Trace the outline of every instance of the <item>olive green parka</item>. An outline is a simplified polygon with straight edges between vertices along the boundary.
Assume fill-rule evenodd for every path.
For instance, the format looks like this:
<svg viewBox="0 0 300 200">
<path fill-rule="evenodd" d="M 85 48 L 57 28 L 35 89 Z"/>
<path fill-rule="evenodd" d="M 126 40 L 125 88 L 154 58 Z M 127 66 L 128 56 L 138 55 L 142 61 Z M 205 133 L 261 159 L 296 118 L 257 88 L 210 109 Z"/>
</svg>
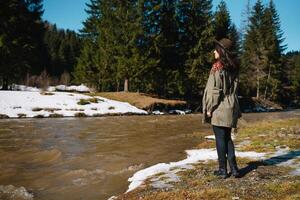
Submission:
<svg viewBox="0 0 300 200">
<path fill-rule="evenodd" d="M 236 128 L 238 120 L 242 115 L 240 109 L 237 93 L 239 83 L 239 79 L 238 74 L 231 73 L 231 72 L 224 68 L 222 68 L 214 72 L 210 72 L 204 92 L 202 102 L 202 110 L 203 114 L 202 123 L 210 123 L 211 125 L 227 127 Z M 207 116 L 207 112 L 211 112 L 211 117 Z"/>
</svg>

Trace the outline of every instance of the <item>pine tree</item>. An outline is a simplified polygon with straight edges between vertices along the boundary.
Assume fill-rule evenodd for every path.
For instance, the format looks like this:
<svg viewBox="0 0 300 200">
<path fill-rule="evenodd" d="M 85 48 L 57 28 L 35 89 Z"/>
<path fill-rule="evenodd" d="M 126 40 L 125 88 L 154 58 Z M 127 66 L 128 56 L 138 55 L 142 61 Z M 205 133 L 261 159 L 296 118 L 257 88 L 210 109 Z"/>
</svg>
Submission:
<svg viewBox="0 0 300 200">
<path fill-rule="evenodd" d="M 176 15 L 175 11 L 176 7 L 175 1 L 170 0 L 162 1 L 160 21 L 160 31 L 157 37 L 156 41 L 159 48 L 159 53 L 160 59 L 159 66 L 161 69 L 162 76 L 161 79 L 161 87 L 162 95 L 167 96 L 178 96 L 179 94 L 178 87 L 180 83 L 178 60 L 179 56 L 178 55 L 178 45 L 177 47 L 178 39 L 178 34 L 176 20 Z"/>
<path fill-rule="evenodd" d="M 129 83 L 132 87 L 130 89 L 139 90 L 139 86 L 135 82 L 142 78 L 139 74 L 135 74 L 142 68 L 143 62 L 143 56 L 140 54 L 138 46 L 139 45 L 139 41 L 143 33 L 141 22 L 142 17 L 140 11 L 139 3 L 135 0 L 125 1 L 119 2 L 119 6 L 118 4 L 115 15 L 116 19 L 115 22 L 118 28 L 116 34 L 114 35 L 117 42 L 114 47 L 115 49 L 116 67 L 117 71 L 116 75 L 117 85 L 117 91 L 120 87 L 119 83 L 124 82 L 123 90 L 128 91 Z"/>
<path fill-rule="evenodd" d="M 240 32 L 241 34 L 241 39 L 244 39 L 244 35 L 248 32 L 248 28 L 250 27 L 250 23 L 251 9 L 250 0 L 247 0 L 246 6 L 244 10 L 242 11 L 241 16 L 242 16 Z"/>
<path fill-rule="evenodd" d="M 1 1 L 0 6 L 0 61 L 0 74 L 2 85 L 2 89 L 8 89 L 8 85 L 14 82 L 18 82 L 22 78 L 29 72 L 35 72 L 40 71 L 40 68 L 43 63 L 43 50 L 41 45 L 43 37 L 43 25 L 41 20 L 42 8 L 41 0 L 30 0 L 26 1 L 14 0 L 9 1 Z"/>
<path fill-rule="evenodd" d="M 282 84 L 282 86 L 284 89 L 280 91 L 280 101 L 286 105 L 291 104 L 293 99 L 295 103 L 296 102 L 299 102 L 300 92 L 300 52 L 298 51 L 291 51 L 283 55 L 283 62 L 284 66 L 282 72 L 283 70 L 283 79 L 281 80 Z M 296 104 L 292 105 L 293 106 Z"/>
<path fill-rule="evenodd" d="M 261 80 L 266 76 L 265 72 L 266 60 L 266 50 L 264 44 L 263 26 L 263 22 L 264 8 L 260 0 L 258 0 L 254 6 L 250 18 L 250 24 L 245 35 L 243 46 L 242 63 L 242 73 L 241 77 L 242 87 L 250 89 L 256 87 L 256 97 L 260 97 L 261 84 Z M 253 91 L 249 91 L 246 93 L 250 93 Z"/>
<path fill-rule="evenodd" d="M 144 87 L 142 85 L 143 76 L 147 67 L 147 62 L 142 52 L 142 38 L 143 34 L 142 23 L 141 4 L 138 0 L 125 1 L 113 0 L 115 1 L 101 0 L 92 0 L 88 7 L 87 13 L 89 14 L 89 18 L 84 23 L 84 27 L 81 32 L 85 42 L 76 69 L 75 76 L 77 82 L 86 81 L 95 86 L 99 91 L 113 91 L 128 90 L 128 82 L 131 90 L 139 90 Z M 88 74 L 90 71 L 93 75 Z"/>
<path fill-rule="evenodd" d="M 180 46 L 186 53 L 182 52 L 181 55 L 184 59 L 185 69 L 185 73 L 187 77 L 188 81 L 185 81 L 188 94 L 187 93 L 188 98 L 199 97 L 205 86 L 207 75 L 207 73 L 211 66 L 212 62 L 213 38 L 214 40 L 212 21 L 212 4 L 211 0 L 203 0 L 199 1 L 181 1 L 178 3 L 180 39 Z"/>
<path fill-rule="evenodd" d="M 46 30 L 43 43 L 47 51 L 47 61 L 45 65 L 47 73 L 53 78 L 59 78 L 64 72 L 68 73 L 72 73 L 77 62 L 76 60 L 79 55 L 81 47 L 81 40 L 78 35 L 74 31 L 59 29 L 57 29 L 56 25 L 53 25 L 45 21 L 45 28 Z"/>
<path fill-rule="evenodd" d="M 83 39 L 83 46 L 81 50 L 77 65 L 76 64 L 75 70 L 73 75 L 76 83 L 85 83 L 90 86 L 95 87 L 99 90 L 103 91 L 104 87 L 103 70 L 101 72 L 100 63 L 100 49 L 98 40 L 99 36 L 99 31 L 101 11 L 100 8 L 101 4 L 101 0 L 90 0 L 90 3 L 85 5 L 88 7 L 85 11 L 88 13 L 88 17 L 83 23 L 84 26 L 82 30 L 80 30 L 81 36 Z"/>
<path fill-rule="evenodd" d="M 158 40 L 158 36 L 160 31 L 160 24 L 161 8 L 162 0 L 142 0 L 140 3 L 140 7 L 142 11 L 142 20 L 143 34 L 142 41 L 141 50 L 143 54 L 147 55 L 147 59 L 152 59 L 152 65 L 148 65 L 148 69 L 144 79 L 145 85 L 145 92 L 152 93 L 160 93 L 163 79 L 163 73 L 159 63 L 160 63 L 160 49 Z"/>
<path fill-rule="evenodd" d="M 293 88 L 293 91 L 294 97 L 299 99 L 300 95 L 300 52 L 297 52 L 296 55 L 293 56 L 291 60 L 291 66 L 290 66 L 292 69 L 290 75 L 291 73 L 290 79 L 289 79 Z"/>
<path fill-rule="evenodd" d="M 235 25 L 235 24 L 232 23 L 229 29 L 229 31 L 228 38 L 233 42 L 232 45 L 232 46 L 231 50 L 234 56 L 239 57 L 241 52 L 241 35 L 238 31 Z"/>
<path fill-rule="evenodd" d="M 225 2 L 226 1 L 222 0 L 219 4 L 217 8 L 217 10 L 214 16 L 214 24 L 215 36 L 216 40 L 219 40 L 223 38 L 229 38 L 230 29 L 231 23 L 230 15 Z"/>
<path fill-rule="evenodd" d="M 235 24 L 232 23 L 229 11 L 228 12 L 227 6 L 224 0 L 222 0 L 219 4 L 216 11 L 214 15 L 214 22 L 215 40 L 219 40 L 223 38 L 228 38 L 233 42 L 233 46 L 230 51 L 236 55 L 234 56 L 238 56 L 240 52 L 240 35 L 236 28 Z"/>
<path fill-rule="evenodd" d="M 271 0 L 268 7 L 265 9 L 263 21 L 263 27 L 264 43 L 266 51 L 267 63 L 266 71 L 267 75 L 267 79 L 265 81 L 265 85 L 264 98 L 268 98 L 268 90 L 270 90 L 270 94 L 272 99 L 276 99 L 276 93 L 279 93 L 281 86 L 282 74 L 282 54 L 286 47 L 281 43 L 285 40 L 282 38 L 283 34 L 280 28 L 280 20 L 278 15 L 274 4 L 272 0 Z"/>
<path fill-rule="evenodd" d="M 171 96 L 179 96 L 184 94 L 182 84 L 183 86 L 182 74 L 183 68 L 179 60 L 178 31 L 176 15 L 176 2 L 171 0 L 161 0 L 153 1 L 145 0 L 143 4 L 144 9 L 143 13 L 144 43 L 148 50 L 148 58 L 151 58 L 153 62 L 149 63 L 156 65 L 149 68 L 152 80 L 150 83 L 150 88 L 158 94 L 166 97 Z"/>
</svg>

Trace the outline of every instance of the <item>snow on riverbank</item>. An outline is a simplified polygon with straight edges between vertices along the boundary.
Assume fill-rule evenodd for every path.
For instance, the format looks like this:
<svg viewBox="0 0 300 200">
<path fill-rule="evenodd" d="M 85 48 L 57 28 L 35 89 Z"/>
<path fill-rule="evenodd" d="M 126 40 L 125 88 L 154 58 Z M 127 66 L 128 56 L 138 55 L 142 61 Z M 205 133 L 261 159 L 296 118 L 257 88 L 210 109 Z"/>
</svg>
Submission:
<svg viewBox="0 0 300 200">
<path fill-rule="evenodd" d="M 147 112 L 143 110 L 137 108 L 133 106 L 128 103 L 111 100 L 98 96 L 93 97 L 86 95 L 74 93 L 64 92 L 55 92 L 47 93 L 43 94 L 37 91 L 0 91 L 0 115 L 6 115 L 9 117 L 32 117 L 39 116 L 48 117 L 52 115 L 69 116 L 75 116 L 79 113 L 88 116 L 95 116 L 105 114 L 122 113 L 126 113 L 147 114 Z M 84 103 L 79 103 L 81 101 Z"/>
<path fill-rule="evenodd" d="M 161 173 L 165 173 L 168 179 L 170 179 L 170 183 L 175 181 L 179 179 L 178 178 L 176 174 L 177 172 L 186 169 L 193 168 L 192 164 L 196 163 L 200 161 L 215 160 L 217 159 L 217 153 L 215 149 L 197 149 L 193 150 L 186 150 L 187 156 L 187 158 L 183 160 L 176 162 L 170 162 L 169 164 L 165 163 L 160 163 L 144 169 L 137 172 L 131 177 L 127 181 L 131 182 L 126 192 L 129 192 L 135 189 L 141 185 L 142 185 L 145 180 L 149 177 L 153 175 Z M 262 159 L 266 155 L 265 153 L 249 152 L 236 152 L 236 155 L 239 157 L 258 158 Z M 159 184 L 154 183 L 158 187 L 160 187 Z M 164 183 L 159 183 L 162 184 L 167 184 L 165 180 Z"/>
<path fill-rule="evenodd" d="M 200 161 L 217 160 L 217 153 L 215 148 L 210 149 L 204 149 L 186 150 L 187 158 L 183 160 L 176 162 L 164 163 L 160 163 L 136 172 L 133 176 L 128 179 L 129 182 L 131 182 L 126 193 L 131 191 L 137 188 L 143 184 L 146 179 L 150 178 L 150 183 L 152 187 L 157 188 L 165 188 L 172 187 L 172 182 L 176 182 L 180 181 L 180 177 L 176 173 L 185 169 L 191 169 L 193 168 L 192 164 L 194 164 Z M 252 152 L 242 152 L 236 151 L 236 157 L 245 157 L 255 159 L 264 160 L 265 163 L 278 165 L 279 166 L 288 166 L 293 167 L 296 169 L 290 173 L 293 175 L 299 175 L 300 173 L 299 167 L 300 163 L 296 160 L 300 158 L 300 151 L 289 151 L 289 148 L 281 149 L 283 148 L 278 147 L 276 153 L 261 153 L 250 151 Z M 158 176 L 150 177 L 157 174 L 159 174 Z"/>
</svg>

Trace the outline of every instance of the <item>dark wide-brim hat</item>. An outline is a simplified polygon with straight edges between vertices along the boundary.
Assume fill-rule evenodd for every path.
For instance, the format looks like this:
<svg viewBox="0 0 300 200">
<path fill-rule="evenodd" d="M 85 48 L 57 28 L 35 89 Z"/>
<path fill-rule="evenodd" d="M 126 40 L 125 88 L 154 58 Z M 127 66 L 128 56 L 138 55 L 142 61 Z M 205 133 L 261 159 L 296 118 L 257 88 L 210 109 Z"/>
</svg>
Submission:
<svg viewBox="0 0 300 200">
<path fill-rule="evenodd" d="M 232 50 L 233 43 L 230 39 L 226 38 L 222 38 L 220 41 L 214 40 L 215 44 L 219 46 L 225 50 L 226 52 L 231 53 L 231 48 Z"/>
</svg>

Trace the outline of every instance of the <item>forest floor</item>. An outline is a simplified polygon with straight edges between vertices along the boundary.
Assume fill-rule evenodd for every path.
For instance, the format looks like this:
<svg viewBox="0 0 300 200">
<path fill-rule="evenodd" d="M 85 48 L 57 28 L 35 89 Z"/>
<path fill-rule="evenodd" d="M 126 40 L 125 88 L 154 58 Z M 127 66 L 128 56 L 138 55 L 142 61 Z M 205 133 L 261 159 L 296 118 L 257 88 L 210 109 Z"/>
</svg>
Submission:
<svg viewBox="0 0 300 200">
<path fill-rule="evenodd" d="M 264 152 L 266 156 L 259 158 L 243 158 L 238 156 L 237 161 L 242 174 L 240 178 L 230 177 L 226 179 L 222 179 L 214 176 L 213 172 L 218 166 L 217 161 L 212 159 L 193 163 L 191 168 L 183 170 L 179 170 L 176 174 L 177 178 L 170 181 L 164 173 L 156 174 L 147 178 L 141 186 L 133 190 L 112 199 L 147 200 L 170 200 L 229 199 L 233 200 L 244 199 L 250 200 L 259 199 L 268 199 L 293 200 L 300 199 L 300 118 L 285 119 L 269 121 L 262 121 L 242 124 L 234 138 L 236 150 L 241 152 L 246 151 Z M 196 147 L 199 149 L 210 149 L 215 147 L 215 140 L 204 140 Z"/>
<path fill-rule="evenodd" d="M 186 105 L 186 101 L 179 100 L 165 99 L 161 98 L 157 96 L 144 93 L 132 92 L 99 92 L 101 93 L 96 93 L 91 95 L 99 96 L 114 100 L 125 102 L 127 102 L 136 107 L 140 109 L 147 110 L 153 110 L 153 108 L 161 107 L 162 108 L 184 107 Z"/>
</svg>

